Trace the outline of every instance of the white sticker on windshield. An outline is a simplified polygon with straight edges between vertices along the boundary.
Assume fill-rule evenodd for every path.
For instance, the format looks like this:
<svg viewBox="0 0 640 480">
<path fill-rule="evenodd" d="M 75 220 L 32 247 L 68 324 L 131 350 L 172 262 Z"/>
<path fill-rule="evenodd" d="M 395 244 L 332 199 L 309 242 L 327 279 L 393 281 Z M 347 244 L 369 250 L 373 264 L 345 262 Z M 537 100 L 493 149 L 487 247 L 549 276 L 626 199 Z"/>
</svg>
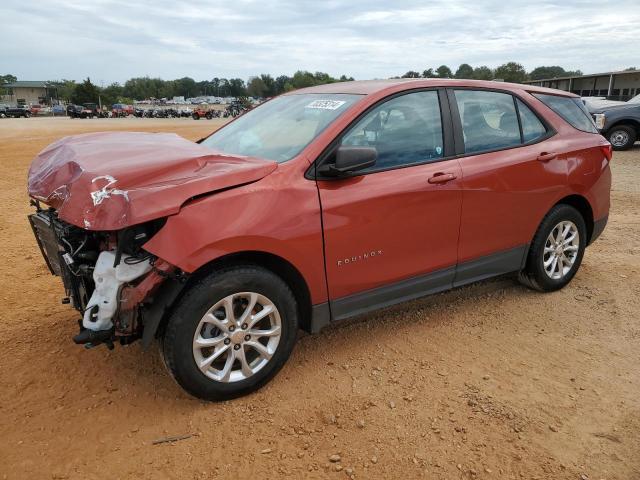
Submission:
<svg viewBox="0 0 640 480">
<path fill-rule="evenodd" d="M 308 105 L 304 108 L 335 110 L 339 108 L 346 103 L 345 101 L 329 100 L 315 100 Z"/>
</svg>

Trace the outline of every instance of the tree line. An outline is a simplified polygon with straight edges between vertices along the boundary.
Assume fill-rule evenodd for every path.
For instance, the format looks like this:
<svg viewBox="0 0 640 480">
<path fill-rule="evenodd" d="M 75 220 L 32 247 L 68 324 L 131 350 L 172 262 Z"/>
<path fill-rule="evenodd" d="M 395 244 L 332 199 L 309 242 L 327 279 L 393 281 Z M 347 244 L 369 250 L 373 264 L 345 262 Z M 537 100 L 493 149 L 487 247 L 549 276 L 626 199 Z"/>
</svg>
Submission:
<svg viewBox="0 0 640 480">
<path fill-rule="evenodd" d="M 260 98 L 272 97 L 291 90 L 322 84 L 353 80 L 353 77 L 342 76 L 335 78 L 324 72 L 297 71 L 293 76 L 282 75 L 275 78 L 268 74 L 252 77 L 246 82 L 240 78 L 214 78 L 210 80 L 196 81 L 189 77 L 172 80 L 164 80 L 159 78 L 141 77 L 129 79 L 123 84 L 113 83 L 105 87 L 100 87 L 92 83 L 89 77 L 79 84 L 72 80 L 51 81 L 57 88 L 58 99 L 79 104 L 90 102 L 97 102 L 99 96 L 102 103 L 108 105 L 115 103 L 130 103 L 134 100 L 155 99 L 179 97 L 189 98 L 205 96 L 226 97 L 243 97 L 248 96 Z"/>
<path fill-rule="evenodd" d="M 160 78 L 140 77 L 132 78 L 121 84 L 116 82 L 104 87 L 95 85 L 89 78 L 79 83 L 74 80 L 58 80 L 48 82 L 57 87 L 58 99 L 67 102 L 80 104 L 100 101 L 105 105 L 116 103 L 131 103 L 135 100 L 170 98 L 182 96 L 186 98 L 203 96 L 232 97 L 241 97 L 248 96 L 262 98 L 275 96 L 288 91 L 315 85 L 354 80 L 346 75 L 335 78 L 324 72 L 301 71 L 294 72 L 293 76 L 283 75 L 274 77 L 269 74 L 262 74 L 251 77 L 246 82 L 240 78 L 214 78 L 210 80 L 198 81 L 188 77 L 172 80 L 164 80 Z M 525 81 L 574 75 L 583 75 L 580 70 L 571 71 L 559 66 L 541 66 L 527 72 L 523 66 L 516 62 L 508 62 L 495 68 L 484 66 L 474 67 L 466 63 L 461 64 L 454 73 L 447 65 L 426 69 L 421 72 L 410 70 L 400 77 L 393 78 L 450 78 L 488 80 L 500 79 L 508 82 L 521 83 Z M 14 75 L 2 75 L 0 79 L 0 95 L 7 92 L 1 86 L 18 80 Z M 625 70 L 635 70 L 634 66 Z"/>
<path fill-rule="evenodd" d="M 520 83 L 530 80 L 535 80 L 547 78 L 553 78 L 576 75 L 577 76 L 582 75 L 581 70 L 568 71 L 559 66 L 543 66 L 535 68 L 531 72 L 527 72 L 521 64 L 516 62 L 508 62 L 493 69 L 486 66 L 473 67 L 466 63 L 461 64 L 454 73 L 451 68 L 446 65 L 441 65 L 435 69 L 429 68 L 422 71 L 422 73 L 412 70 L 405 73 L 401 78 L 450 78 L 465 79 L 492 80 L 499 79 L 507 82 Z"/>
</svg>

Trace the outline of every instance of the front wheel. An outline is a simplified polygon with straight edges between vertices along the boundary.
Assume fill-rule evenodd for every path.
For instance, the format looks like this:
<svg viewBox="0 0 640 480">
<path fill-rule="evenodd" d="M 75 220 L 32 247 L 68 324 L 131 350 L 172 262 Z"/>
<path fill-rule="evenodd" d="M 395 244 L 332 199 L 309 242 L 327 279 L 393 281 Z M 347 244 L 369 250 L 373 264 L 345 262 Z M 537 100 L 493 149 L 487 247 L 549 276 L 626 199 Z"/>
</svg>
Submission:
<svg viewBox="0 0 640 480">
<path fill-rule="evenodd" d="M 225 400 L 253 392 L 270 380 L 286 362 L 294 346 L 298 329 L 296 300 L 285 282 L 272 272 L 257 266 L 239 266 L 215 271 L 191 287 L 174 309 L 169 319 L 163 340 L 163 352 L 165 363 L 178 384 L 191 394 L 205 400 Z"/>
<path fill-rule="evenodd" d="M 575 275 L 581 263 L 587 243 L 587 234 L 585 222 L 581 214 L 574 208 L 568 205 L 562 204 L 553 207 L 543 220 L 535 235 L 529 251 L 525 268 L 520 272 L 519 279 L 526 286 L 541 291 L 553 291 L 561 289 L 568 284 Z"/>
<path fill-rule="evenodd" d="M 614 150 L 627 150 L 633 147 L 637 137 L 635 129 L 629 126 L 623 125 L 613 127 L 606 135 Z"/>
</svg>

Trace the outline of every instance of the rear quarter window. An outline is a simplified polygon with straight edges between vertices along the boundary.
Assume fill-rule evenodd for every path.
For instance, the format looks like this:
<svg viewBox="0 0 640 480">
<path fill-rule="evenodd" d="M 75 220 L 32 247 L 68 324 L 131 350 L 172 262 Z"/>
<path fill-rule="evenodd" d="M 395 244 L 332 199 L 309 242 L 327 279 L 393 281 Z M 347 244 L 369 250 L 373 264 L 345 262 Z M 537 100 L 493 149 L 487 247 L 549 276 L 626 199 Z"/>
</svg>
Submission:
<svg viewBox="0 0 640 480">
<path fill-rule="evenodd" d="M 554 95 L 535 93 L 531 94 L 538 99 L 575 128 L 582 131 L 590 133 L 598 133 L 592 118 L 579 98 L 566 97 Z"/>
</svg>

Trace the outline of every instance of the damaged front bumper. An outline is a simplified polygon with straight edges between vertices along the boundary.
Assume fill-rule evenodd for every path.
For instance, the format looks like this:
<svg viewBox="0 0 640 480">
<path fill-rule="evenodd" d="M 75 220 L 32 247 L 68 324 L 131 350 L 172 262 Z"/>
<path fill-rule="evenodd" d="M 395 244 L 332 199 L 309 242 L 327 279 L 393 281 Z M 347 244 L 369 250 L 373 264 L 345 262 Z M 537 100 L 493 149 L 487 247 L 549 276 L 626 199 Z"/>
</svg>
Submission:
<svg viewBox="0 0 640 480">
<path fill-rule="evenodd" d="M 161 319 L 153 316 L 164 315 L 165 309 L 154 308 L 154 295 L 164 283 L 183 284 L 185 279 L 184 274 L 173 266 L 143 250 L 142 245 L 159 229 L 158 225 L 140 225 L 118 232 L 95 232 L 82 229 L 59 220 L 54 209 L 42 209 L 36 202 L 37 212 L 28 217 L 42 254 L 51 273 L 62 278 L 66 294 L 63 303 L 71 303 L 82 315 L 79 334 L 74 337 L 75 342 L 90 347 L 103 343 L 112 348 L 115 340 L 124 345 L 141 338 L 147 322 L 153 325 L 152 337 Z"/>
</svg>

